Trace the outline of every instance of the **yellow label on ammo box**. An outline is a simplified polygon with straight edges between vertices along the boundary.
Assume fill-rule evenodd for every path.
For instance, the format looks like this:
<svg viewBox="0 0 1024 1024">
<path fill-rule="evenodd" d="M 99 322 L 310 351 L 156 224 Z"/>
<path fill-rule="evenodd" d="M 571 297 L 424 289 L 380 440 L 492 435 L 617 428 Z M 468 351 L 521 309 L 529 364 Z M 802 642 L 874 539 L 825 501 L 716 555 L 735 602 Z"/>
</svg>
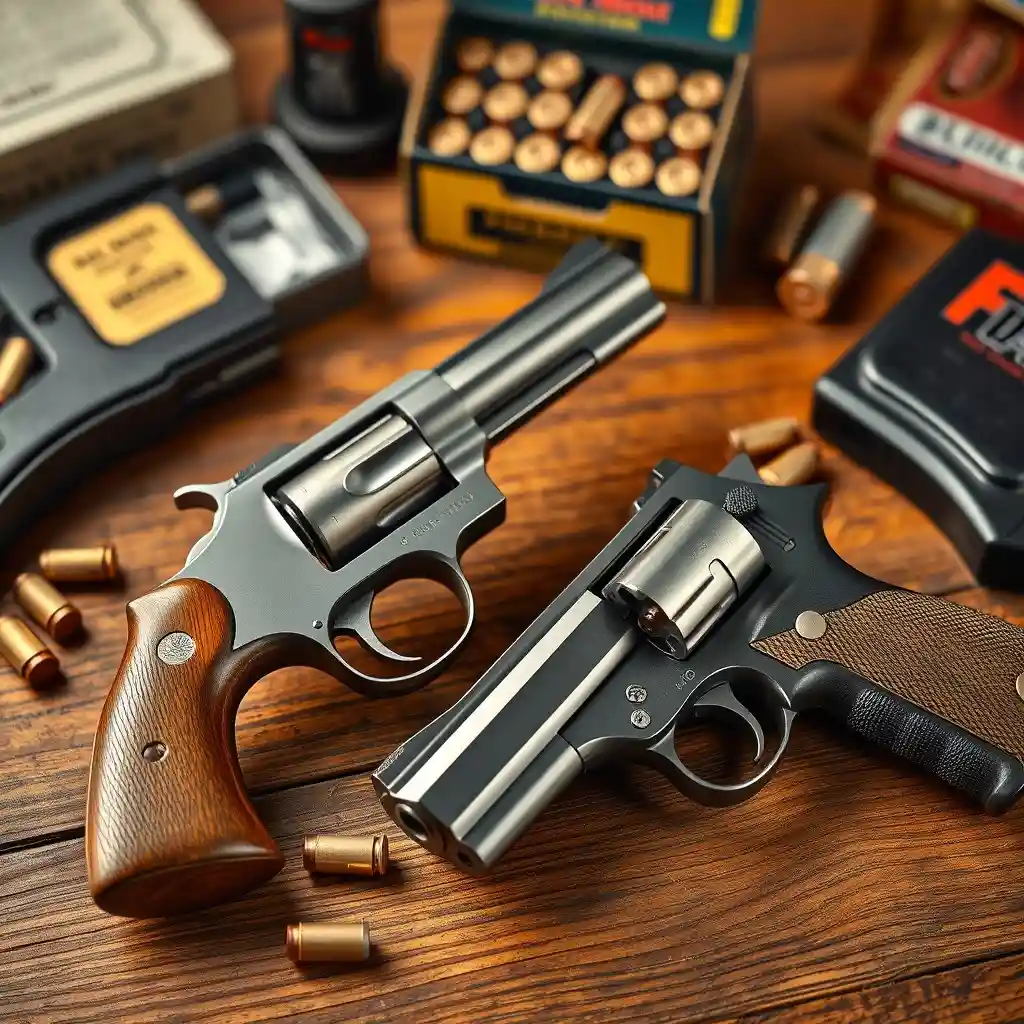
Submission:
<svg viewBox="0 0 1024 1024">
<path fill-rule="evenodd" d="M 139 205 L 57 245 L 49 252 L 48 268 L 104 341 L 114 346 L 128 346 L 219 301 L 227 285 L 223 274 L 168 206 L 153 202 Z"/>
</svg>

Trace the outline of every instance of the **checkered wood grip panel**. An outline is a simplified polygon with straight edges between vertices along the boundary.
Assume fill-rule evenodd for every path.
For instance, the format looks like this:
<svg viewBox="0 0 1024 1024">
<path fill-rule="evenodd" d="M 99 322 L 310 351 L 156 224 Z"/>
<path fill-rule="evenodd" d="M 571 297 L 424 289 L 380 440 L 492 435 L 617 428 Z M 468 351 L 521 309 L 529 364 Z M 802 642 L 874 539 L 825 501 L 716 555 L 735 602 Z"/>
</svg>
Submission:
<svg viewBox="0 0 1024 1024">
<path fill-rule="evenodd" d="M 1016 694 L 1015 681 L 1024 670 L 1024 630 L 999 618 L 951 602 L 901 590 L 885 590 L 825 615 L 829 628 L 819 640 L 803 639 L 794 629 L 753 643 L 753 647 L 796 670 L 816 661 L 835 662 L 976 737 L 1024 760 L 1024 702 Z"/>
</svg>

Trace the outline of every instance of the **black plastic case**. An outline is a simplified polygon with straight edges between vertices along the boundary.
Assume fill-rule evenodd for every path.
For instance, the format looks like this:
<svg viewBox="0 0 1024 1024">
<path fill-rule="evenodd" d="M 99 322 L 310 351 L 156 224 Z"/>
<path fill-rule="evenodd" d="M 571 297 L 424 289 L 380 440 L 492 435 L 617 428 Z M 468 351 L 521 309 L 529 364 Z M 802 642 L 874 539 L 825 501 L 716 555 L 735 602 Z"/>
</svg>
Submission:
<svg viewBox="0 0 1024 1024">
<path fill-rule="evenodd" d="M 353 303 L 364 294 L 368 243 L 365 232 L 314 168 L 281 131 L 267 127 L 233 136 L 163 165 L 144 159 L 33 209 L 0 228 L 0 322 L 5 333 L 27 336 L 36 350 L 35 370 L 18 392 L 0 407 L 0 550 L 7 547 L 39 508 L 99 465 L 169 431 L 188 408 L 247 382 L 277 360 L 279 333 Z M 157 212 L 201 251 L 214 299 L 172 322 L 132 340 L 104 340 L 96 315 L 117 315 L 109 308 L 86 314 L 92 302 L 88 287 L 102 272 L 73 279 L 83 282 L 77 294 L 57 272 L 55 254 L 69 239 L 73 245 L 138 207 Z M 184 196 L 197 187 L 230 181 L 241 175 L 254 186 L 212 226 L 191 212 Z M 84 245 L 60 258 L 69 275 L 87 267 L 90 259 L 113 258 L 121 238 L 108 232 L 94 254 Z M 146 267 L 123 266 L 121 280 L 146 282 Z M 178 266 L 174 252 L 162 261 L 161 269 Z M 287 235 L 297 223 L 305 235 Z"/>
<path fill-rule="evenodd" d="M 1024 245 L 978 229 L 959 242 L 861 342 L 820 379 L 815 389 L 814 422 L 820 434 L 913 500 L 948 534 L 982 585 L 1024 592 Z"/>
</svg>

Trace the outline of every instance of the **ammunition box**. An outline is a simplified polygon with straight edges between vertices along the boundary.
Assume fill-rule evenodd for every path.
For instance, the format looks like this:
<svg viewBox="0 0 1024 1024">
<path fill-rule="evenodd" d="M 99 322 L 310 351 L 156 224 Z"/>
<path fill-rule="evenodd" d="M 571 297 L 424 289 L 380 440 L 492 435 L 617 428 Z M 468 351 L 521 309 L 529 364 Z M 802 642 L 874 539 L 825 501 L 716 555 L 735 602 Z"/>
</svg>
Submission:
<svg viewBox="0 0 1024 1024">
<path fill-rule="evenodd" d="M 627 0 L 453 0 L 427 76 L 419 82 L 408 109 L 401 150 L 409 198 L 411 229 L 420 243 L 430 247 L 539 271 L 549 271 L 572 244 L 591 235 L 637 259 L 657 291 L 667 296 L 714 303 L 732 218 L 753 136 L 752 84 L 749 65 L 758 9 L 757 0 L 693 0 L 685 5 Z M 548 55 L 569 52 L 582 62 L 582 78 L 567 76 L 565 92 L 575 109 L 602 76 L 624 82 L 628 94 L 612 116 L 593 118 L 601 127 L 601 139 L 582 141 L 600 175 L 565 172 L 565 156 L 574 147 L 564 128 L 554 133 L 563 159 L 553 166 L 509 158 L 485 164 L 473 158 L 473 150 L 437 145 L 437 126 L 449 116 L 442 101 L 450 81 L 467 73 L 465 54 L 472 39 L 474 52 L 500 54 L 511 43 L 526 44 L 537 52 L 538 64 L 526 77 L 515 76 L 531 97 L 543 90 Z M 700 187 L 685 194 L 659 188 L 657 170 L 675 154 L 654 150 L 655 172 L 640 186 L 617 184 L 610 174 L 615 138 L 627 138 L 622 119 L 636 131 L 632 109 L 652 101 L 663 108 L 667 123 L 688 109 L 700 82 L 723 83 L 722 99 L 705 110 L 715 125 L 710 146 L 693 156 L 700 171 Z M 469 121 L 504 123 L 519 144 L 534 129 L 526 117 L 503 122 L 478 109 Z M 505 75 L 491 63 L 472 66 L 486 90 Z M 660 80 L 673 77 L 658 66 L 668 66 L 679 83 L 664 100 Z M 609 89 L 608 105 L 622 98 Z M 570 162 L 570 172 L 582 158 L 577 152 Z M 714 99 L 713 90 L 704 88 L 701 97 Z"/>
<path fill-rule="evenodd" d="M 962 230 L 976 225 L 1016 236 L 1024 229 L 1024 115 L 1019 100 L 1024 83 L 1024 25 L 980 6 L 921 51 L 903 78 L 913 79 L 912 88 L 899 88 L 884 116 L 888 129 L 875 148 L 876 178 L 883 189 L 898 200 Z"/>
</svg>

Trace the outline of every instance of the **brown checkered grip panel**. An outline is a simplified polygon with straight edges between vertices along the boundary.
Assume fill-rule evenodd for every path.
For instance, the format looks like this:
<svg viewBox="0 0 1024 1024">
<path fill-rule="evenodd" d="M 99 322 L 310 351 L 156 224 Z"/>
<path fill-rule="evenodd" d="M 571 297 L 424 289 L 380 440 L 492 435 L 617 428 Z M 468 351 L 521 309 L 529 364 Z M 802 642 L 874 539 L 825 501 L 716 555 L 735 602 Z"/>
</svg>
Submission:
<svg viewBox="0 0 1024 1024">
<path fill-rule="evenodd" d="M 794 629 L 753 643 L 753 647 L 796 670 L 815 662 L 833 662 L 984 741 L 1024 761 L 1024 702 L 1016 694 L 1015 681 L 1024 670 L 1024 630 L 1005 621 L 955 603 L 902 590 L 883 590 L 825 616 L 829 628 L 819 640 L 802 639 Z M 877 714 L 879 708 L 869 706 L 885 696 L 876 694 L 858 694 L 854 706 L 847 710 L 850 727 L 900 754 L 896 739 L 887 742 L 878 723 L 864 720 Z"/>
</svg>

